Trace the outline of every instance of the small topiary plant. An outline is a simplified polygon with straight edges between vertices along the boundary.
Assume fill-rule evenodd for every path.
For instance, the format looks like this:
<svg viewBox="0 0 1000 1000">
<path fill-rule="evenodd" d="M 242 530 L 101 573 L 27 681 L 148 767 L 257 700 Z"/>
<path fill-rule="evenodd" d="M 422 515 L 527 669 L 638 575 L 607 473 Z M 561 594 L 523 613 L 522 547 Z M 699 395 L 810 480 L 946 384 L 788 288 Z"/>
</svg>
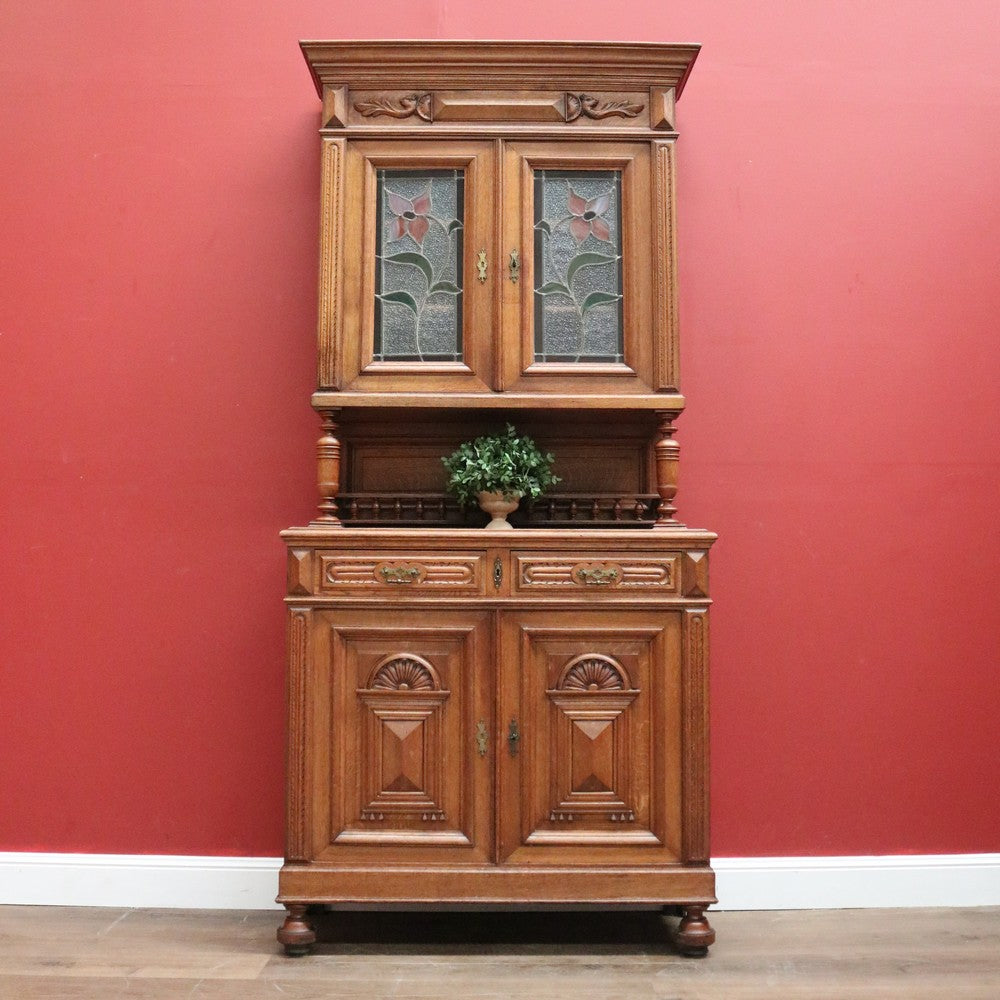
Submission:
<svg viewBox="0 0 1000 1000">
<path fill-rule="evenodd" d="M 470 442 L 463 443 L 452 455 L 441 459 L 449 474 L 447 489 L 465 506 L 476 504 L 480 493 L 500 493 L 506 498 L 527 497 L 534 499 L 561 480 L 550 472 L 554 457 L 550 454 L 541 452 L 530 437 L 519 435 L 509 423 L 503 433 L 482 436 Z"/>
</svg>

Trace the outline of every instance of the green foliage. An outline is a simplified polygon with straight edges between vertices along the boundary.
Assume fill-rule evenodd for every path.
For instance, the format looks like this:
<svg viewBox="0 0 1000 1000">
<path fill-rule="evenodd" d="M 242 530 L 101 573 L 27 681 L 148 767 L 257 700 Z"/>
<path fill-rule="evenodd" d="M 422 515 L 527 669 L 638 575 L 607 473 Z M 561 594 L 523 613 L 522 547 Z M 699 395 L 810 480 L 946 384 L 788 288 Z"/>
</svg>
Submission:
<svg viewBox="0 0 1000 1000">
<path fill-rule="evenodd" d="M 551 473 L 552 455 L 541 452 L 530 437 L 518 435 L 509 423 L 503 433 L 483 436 L 461 445 L 453 454 L 442 461 L 449 474 L 447 489 L 466 506 L 476 503 L 479 492 L 497 492 L 509 497 L 516 495 L 535 499 L 560 480 Z"/>
</svg>

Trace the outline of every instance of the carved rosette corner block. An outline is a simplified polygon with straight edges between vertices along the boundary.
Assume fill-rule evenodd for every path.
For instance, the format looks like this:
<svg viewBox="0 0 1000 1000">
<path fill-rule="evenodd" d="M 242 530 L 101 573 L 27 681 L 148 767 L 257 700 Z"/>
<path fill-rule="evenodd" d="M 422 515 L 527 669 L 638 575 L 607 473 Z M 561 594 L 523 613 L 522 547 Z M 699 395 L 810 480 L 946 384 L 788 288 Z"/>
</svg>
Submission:
<svg viewBox="0 0 1000 1000">
<path fill-rule="evenodd" d="M 650 89 L 650 127 L 671 132 L 675 129 L 676 116 L 675 100 L 676 102 L 675 87 Z"/>
<path fill-rule="evenodd" d="M 312 551 L 308 549 L 289 548 L 287 559 L 287 578 L 288 594 L 296 596 L 308 596 L 312 591 Z"/>
<path fill-rule="evenodd" d="M 715 932 L 704 913 L 706 907 L 699 905 L 690 905 L 683 908 L 683 915 L 676 934 L 676 943 L 681 954 L 690 957 L 704 957 L 707 953 L 709 948 L 715 941 Z"/>
<path fill-rule="evenodd" d="M 348 122 L 348 88 L 344 86 L 337 87 L 325 86 L 323 96 L 323 117 L 324 127 L 345 127 Z"/>
<path fill-rule="evenodd" d="M 677 492 L 678 480 L 680 445 L 672 439 L 675 432 L 673 421 L 677 415 L 674 411 L 658 411 L 657 415 L 659 420 L 657 438 L 654 447 L 656 470 L 656 484 L 660 499 L 657 520 L 653 528 L 674 528 L 682 524 L 673 517 L 677 509 L 673 502 Z"/>
<path fill-rule="evenodd" d="M 625 100 L 615 100 L 583 93 L 579 94 L 567 93 L 565 119 L 567 123 L 575 121 L 582 117 L 599 120 L 614 116 L 628 118 L 635 118 L 643 111 L 645 106 Z"/>
<path fill-rule="evenodd" d="M 322 434 L 317 443 L 317 479 L 320 498 L 318 522 L 331 526 L 343 526 L 337 514 L 337 497 L 340 485 L 341 443 L 335 435 L 338 426 L 339 410 L 321 410 Z"/>
<path fill-rule="evenodd" d="M 708 579 L 709 567 L 708 555 L 706 551 L 693 550 L 684 553 L 682 557 L 682 575 L 683 581 L 682 592 L 685 597 L 708 597 L 709 583 Z"/>
<path fill-rule="evenodd" d="M 361 115 L 367 118 L 384 116 L 396 119 L 404 119 L 415 116 L 426 122 L 433 122 L 432 93 L 418 94 L 414 93 L 405 95 L 382 95 L 363 101 L 356 102 L 354 108 Z"/>
</svg>

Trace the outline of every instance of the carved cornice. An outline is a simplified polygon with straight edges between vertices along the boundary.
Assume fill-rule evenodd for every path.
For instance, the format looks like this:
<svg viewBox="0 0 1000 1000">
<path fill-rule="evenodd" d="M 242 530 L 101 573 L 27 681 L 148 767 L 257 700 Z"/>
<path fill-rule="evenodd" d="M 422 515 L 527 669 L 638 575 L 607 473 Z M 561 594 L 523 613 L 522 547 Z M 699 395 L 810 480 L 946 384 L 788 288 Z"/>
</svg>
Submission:
<svg viewBox="0 0 1000 1000">
<path fill-rule="evenodd" d="M 320 95 L 324 86 L 347 86 L 353 90 L 392 90 L 419 85 L 427 89 L 560 89 L 570 93 L 586 86 L 589 92 L 673 88 L 679 97 L 698 52 L 699 45 L 599 42 L 373 41 L 306 41 L 299 42 Z"/>
</svg>

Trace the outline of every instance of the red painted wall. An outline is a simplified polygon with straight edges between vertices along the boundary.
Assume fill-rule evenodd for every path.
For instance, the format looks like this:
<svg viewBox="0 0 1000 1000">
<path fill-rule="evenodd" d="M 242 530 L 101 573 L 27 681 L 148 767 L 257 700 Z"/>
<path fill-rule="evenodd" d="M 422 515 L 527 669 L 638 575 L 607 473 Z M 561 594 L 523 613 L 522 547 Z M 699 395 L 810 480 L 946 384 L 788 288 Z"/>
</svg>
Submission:
<svg viewBox="0 0 1000 1000">
<path fill-rule="evenodd" d="M 315 420 L 307 402 L 313 376 L 318 177 L 318 104 L 295 42 L 299 37 L 564 37 L 699 41 L 705 45 L 680 106 L 680 222 L 684 383 L 691 405 L 681 424 L 683 517 L 721 532 L 714 556 L 713 764 L 715 853 L 723 855 L 1000 851 L 999 529 L 998 524 L 1000 86 L 996 0 L 968 0 L 956 16 L 937 2 L 868 0 L 831 4 L 714 0 L 548 3 L 423 0 L 347 6 L 302 0 L 281 4 L 35 0 L 0 11 L 0 363 L 3 381 L 0 690 L 0 850 L 279 855 L 282 846 L 283 552 L 276 531 L 312 514 Z"/>
</svg>

